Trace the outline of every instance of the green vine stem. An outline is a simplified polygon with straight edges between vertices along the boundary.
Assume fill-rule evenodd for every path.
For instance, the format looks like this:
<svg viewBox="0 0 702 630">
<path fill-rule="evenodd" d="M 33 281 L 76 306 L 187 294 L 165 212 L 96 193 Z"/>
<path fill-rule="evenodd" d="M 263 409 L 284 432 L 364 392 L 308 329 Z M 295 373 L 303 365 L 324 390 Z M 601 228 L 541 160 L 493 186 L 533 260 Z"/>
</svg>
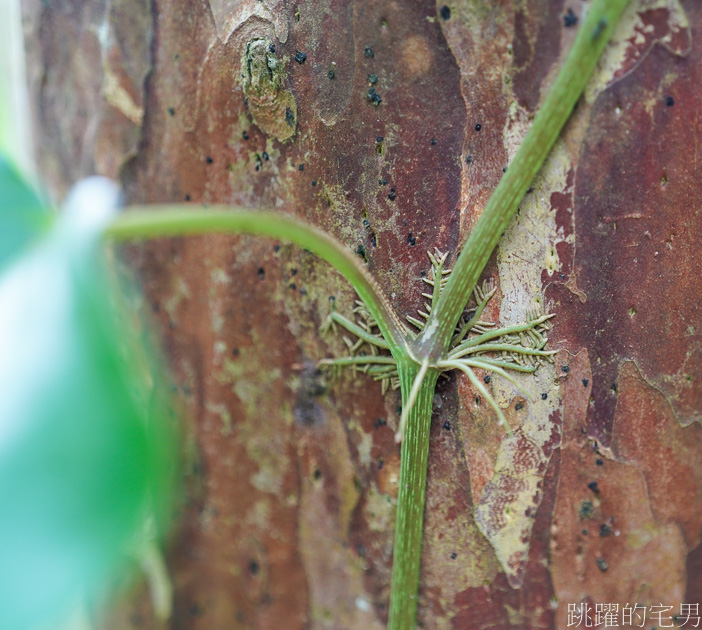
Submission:
<svg viewBox="0 0 702 630">
<path fill-rule="evenodd" d="M 546 99 L 515 156 L 484 209 L 453 268 L 453 272 L 424 330 L 415 343 L 415 355 L 420 357 L 427 353 L 436 358 L 447 348 L 457 322 L 493 250 L 516 210 L 528 187 L 541 167 L 586 85 L 602 52 L 629 0 L 594 0 L 571 48 Z"/>
<path fill-rule="evenodd" d="M 407 422 L 402 441 L 398 499 L 393 556 L 393 566 L 388 628 L 411 630 L 415 625 L 420 571 L 427 470 L 432 404 L 439 371 L 431 368 L 420 384 L 415 403 L 407 412 Z M 420 370 L 416 363 L 411 362 L 406 365 L 398 364 L 403 402 L 403 416 L 410 392 Z"/>
<path fill-rule="evenodd" d="M 132 206 L 109 226 L 105 234 L 109 238 L 123 240 L 127 239 L 219 233 L 240 233 L 274 237 L 292 242 L 315 253 L 335 267 L 352 285 L 377 321 L 382 334 L 394 355 L 407 355 L 407 330 L 395 313 L 375 281 L 349 250 L 333 237 L 319 229 L 295 217 L 271 211 L 255 211 L 227 206 L 212 206 L 196 208 L 171 205 Z"/>
<path fill-rule="evenodd" d="M 493 250 L 516 210 L 529 185 L 541 167 L 586 85 L 606 44 L 629 0 L 594 0 L 551 90 L 508 169 L 490 198 L 464 246 L 445 287 L 441 292 L 422 332 L 412 346 L 414 356 L 439 362 L 447 351 L 462 312 Z M 427 467 L 426 457 L 422 458 L 429 446 L 415 440 L 428 440 L 428 432 L 421 429 L 429 425 L 431 414 L 431 398 L 419 397 L 417 407 L 423 403 L 424 407 L 411 412 L 402 446 L 392 585 L 388 630 L 414 630 L 418 598 L 407 596 L 415 587 L 421 561 L 421 536 L 417 537 L 412 524 L 407 522 L 405 515 L 423 512 L 424 492 L 417 492 L 414 483 L 419 477 L 426 478 L 426 469 L 420 474 L 415 467 Z M 406 387 L 402 387 L 404 401 Z"/>
</svg>

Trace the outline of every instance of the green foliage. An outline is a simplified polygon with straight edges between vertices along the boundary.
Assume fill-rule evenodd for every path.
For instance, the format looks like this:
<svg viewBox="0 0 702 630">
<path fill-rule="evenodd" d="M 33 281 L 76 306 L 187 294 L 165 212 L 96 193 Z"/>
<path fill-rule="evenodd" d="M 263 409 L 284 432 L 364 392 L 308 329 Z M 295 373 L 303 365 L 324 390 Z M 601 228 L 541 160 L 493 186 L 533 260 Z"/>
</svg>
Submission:
<svg viewBox="0 0 702 630">
<path fill-rule="evenodd" d="M 87 596 L 99 595 L 100 586 L 121 561 L 157 505 L 161 518 L 168 498 L 173 436 L 167 396 L 157 365 L 136 336 L 135 320 L 119 302 L 106 263 L 100 234 L 118 198 L 113 185 L 103 180 L 88 180 L 68 201 L 66 212 L 53 223 L 33 192 L 6 162 L 0 162 L 0 227 L 3 269 L 0 278 L 0 380 L 3 392 L 0 407 L 0 605 L 4 627 L 20 630 L 56 620 Z"/>
<path fill-rule="evenodd" d="M 8 264 L 14 256 L 18 255 L 31 243 L 43 235 L 51 226 L 53 217 L 35 191 L 25 184 L 17 169 L 0 154 L 0 270 Z"/>
</svg>

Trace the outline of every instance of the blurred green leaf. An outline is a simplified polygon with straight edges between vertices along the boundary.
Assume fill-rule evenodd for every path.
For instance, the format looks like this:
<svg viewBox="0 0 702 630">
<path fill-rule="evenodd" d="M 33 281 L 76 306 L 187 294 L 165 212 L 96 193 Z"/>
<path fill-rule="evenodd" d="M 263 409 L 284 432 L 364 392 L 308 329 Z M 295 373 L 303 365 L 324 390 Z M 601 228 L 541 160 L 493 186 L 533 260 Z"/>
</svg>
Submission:
<svg viewBox="0 0 702 630">
<path fill-rule="evenodd" d="M 7 156 L 13 164 L 30 177 L 35 173 L 30 128 L 30 112 L 26 71 L 25 51 L 20 0 L 1 0 L 0 5 L 0 154 Z"/>
<path fill-rule="evenodd" d="M 5 157 L 0 154 L 0 271 L 17 255 L 40 236 L 45 233 L 52 223 L 52 216 L 35 192 L 22 177 L 14 166 L 7 161 Z"/>
<path fill-rule="evenodd" d="M 52 621 L 86 596 L 96 595 L 110 572 L 120 564 L 129 545 L 137 538 L 148 515 L 153 516 L 154 505 L 165 507 L 172 472 L 169 467 L 173 437 L 167 391 L 156 360 L 144 349 L 134 325 L 134 318 L 110 292 L 114 285 L 106 269 L 100 233 L 117 199 L 115 187 L 105 180 L 92 179 L 71 196 L 66 212 L 42 241 L 7 267 L 0 279 L 0 501 L 0 606 L 3 627 L 21 630 Z"/>
</svg>

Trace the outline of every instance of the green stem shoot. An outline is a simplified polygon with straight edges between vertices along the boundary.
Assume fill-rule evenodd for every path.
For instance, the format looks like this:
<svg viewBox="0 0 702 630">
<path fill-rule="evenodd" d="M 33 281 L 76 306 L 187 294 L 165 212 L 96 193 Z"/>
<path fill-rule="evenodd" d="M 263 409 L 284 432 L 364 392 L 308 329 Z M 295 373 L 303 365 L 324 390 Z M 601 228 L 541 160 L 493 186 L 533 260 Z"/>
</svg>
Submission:
<svg viewBox="0 0 702 630">
<path fill-rule="evenodd" d="M 414 630 L 415 624 L 420 570 L 430 425 L 433 398 L 439 371 L 429 368 L 418 389 L 414 403 L 409 410 L 401 448 L 401 463 L 393 558 L 393 567 L 388 629 L 401 630 Z M 407 405 L 413 385 L 420 370 L 414 361 L 398 365 L 402 391 L 403 405 Z"/>
<path fill-rule="evenodd" d="M 406 329 L 394 312 L 375 281 L 349 250 L 331 236 L 317 228 L 295 217 L 269 211 L 256 211 L 220 206 L 192 209 L 186 206 L 167 205 L 163 206 L 152 205 L 143 207 L 134 206 L 127 212 L 118 217 L 106 230 L 106 237 L 123 240 L 128 239 L 218 233 L 241 233 L 274 237 L 292 242 L 315 253 L 335 267 L 353 286 L 376 321 L 393 354 L 406 354 Z"/>
<path fill-rule="evenodd" d="M 489 200 L 468 239 L 423 329 L 412 346 L 413 356 L 439 361 L 447 351 L 461 315 L 493 250 L 514 214 L 529 185 L 541 167 L 586 85 L 626 5 L 628 0 L 594 0 L 553 86 L 507 171 Z M 418 584 L 413 562 L 420 562 L 422 537 L 416 534 L 408 514 L 417 515 L 420 522 L 423 511 L 424 491 L 419 492 L 414 485 L 419 478 L 426 479 L 426 470 L 419 471 L 418 467 L 426 467 L 427 444 L 415 443 L 417 439 L 428 439 L 428 427 L 431 415 L 431 396 L 425 405 L 416 404 L 409 417 L 401 453 L 401 468 L 389 622 L 387 630 L 414 630 L 417 600 L 409 595 Z M 479 390 L 482 386 L 467 366 L 457 361 L 453 367 L 464 372 Z M 401 382 L 408 382 L 402 366 L 398 364 Z M 507 423 L 498 406 L 495 410 L 501 422 Z M 404 401 L 409 390 L 403 383 L 402 389 Z"/>
<path fill-rule="evenodd" d="M 545 101 L 511 163 L 485 207 L 454 266 L 453 271 L 424 330 L 415 343 L 415 356 L 421 356 L 428 352 L 434 358 L 447 348 L 461 314 L 493 250 L 516 210 L 528 187 L 541 167 L 586 85 L 607 42 L 628 0 L 594 0 L 581 26 L 574 43 Z"/>
</svg>

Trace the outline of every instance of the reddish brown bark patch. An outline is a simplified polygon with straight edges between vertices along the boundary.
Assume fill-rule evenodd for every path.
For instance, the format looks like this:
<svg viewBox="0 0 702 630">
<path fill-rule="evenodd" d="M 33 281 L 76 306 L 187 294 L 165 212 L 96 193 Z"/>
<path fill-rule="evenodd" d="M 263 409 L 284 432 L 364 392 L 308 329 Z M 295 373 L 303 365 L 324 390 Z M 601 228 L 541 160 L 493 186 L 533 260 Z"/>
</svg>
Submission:
<svg viewBox="0 0 702 630">
<path fill-rule="evenodd" d="M 702 305 L 695 297 L 702 291 L 701 256 L 695 237 L 702 229 L 702 215 L 695 211 L 694 200 L 702 195 L 702 166 L 696 158 L 696 122 L 701 112 L 700 47 L 696 42 L 689 57 L 676 56 L 660 44 L 654 47 L 633 71 L 602 93 L 595 104 L 575 176 L 575 285 L 586 303 L 557 290 L 555 283 L 547 294 L 562 303 L 556 323 L 558 332 L 571 329 L 569 348 L 587 347 L 593 365 L 592 402 L 588 412 L 589 432 L 605 444 L 610 444 L 617 390 L 617 374 L 622 361 L 634 359 L 647 379 L 666 393 L 680 421 L 686 424 L 701 418 L 702 394 L 695 375 L 702 370 Z M 694 36 L 702 20 L 698 4 L 688 6 Z"/>
<path fill-rule="evenodd" d="M 566 624 L 567 604 L 592 603 L 618 603 L 621 607 L 635 595 L 637 603 L 647 605 L 665 602 L 676 610 L 686 595 L 686 558 L 691 541 L 695 545 L 699 535 L 698 510 L 689 507 L 700 503 L 698 474 L 701 467 L 698 426 L 682 429 L 675 421 L 670 407 L 662 395 L 645 382 L 631 362 L 624 364 L 619 380 L 622 385 L 616 410 L 614 438 L 611 451 L 603 449 L 582 431 L 588 398 L 581 391 L 588 369 L 587 354 L 581 353 L 570 362 L 569 376 L 562 385 L 565 401 L 564 441 L 552 531 L 551 561 L 553 582 L 559 603 L 557 622 L 562 626 Z M 669 473 L 671 465 L 680 468 L 681 463 L 692 478 L 688 481 Z M 692 540 L 685 540 L 690 531 L 695 533 Z"/>
<path fill-rule="evenodd" d="M 684 428 L 677 423 L 670 405 L 661 394 L 643 379 L 633 363 L 625 362 L 620 371 L 618 381 L 620 391 L 616 411 L 612 449 L 618 460 L 633 463 L 640 469 L 645 478 L 653 514 L 659 523 L 676 523 L 682 530 L 687 546 L 691 549 L 699 545 L 702 532 L 702 514 L 699 507 L 702 502 L 702 427 L 696 423 Z"/>
</svg>

